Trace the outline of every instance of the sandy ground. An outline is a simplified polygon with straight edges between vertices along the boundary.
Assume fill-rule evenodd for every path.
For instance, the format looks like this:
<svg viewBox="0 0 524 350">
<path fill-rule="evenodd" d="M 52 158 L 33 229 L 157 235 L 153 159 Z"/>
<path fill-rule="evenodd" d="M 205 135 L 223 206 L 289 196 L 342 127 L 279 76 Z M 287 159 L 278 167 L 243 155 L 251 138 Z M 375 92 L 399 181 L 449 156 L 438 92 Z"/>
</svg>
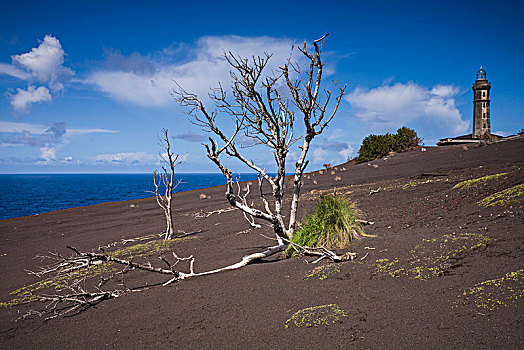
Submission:
<svg viewBox="0 0 524 350">
<path fill-rule="evenodd" d="M 166 287 L 157 287 L 103 302 L 73 317 L 60 317 L 46 322 L 36 316 L 15 322 L 28 308 L 39 309 L 42 305 L 20 305 L 0 308 L 0 348 L 5 349 L 81 349 L 104 348 L 247 349 L 256 348 L 317 349 L 324 348 L 347 349 L 524 349 L 523 303 L 524 283 L 523 271 L 524 201 L 502 206 L 483 207 L 477 202 L 500 191 L 524 183 L 524 139 L 481 147 L 428 148 L 425 152 L 417 150 L 358 165 L 346 164 L 329 171 L 308 174 L 302 191 L 300 217 L 313 208 L 318 195 L 335 191 L 356 200 L 366 219 L 376 223 L 365 228 L 367 234 L 374 235 L 355 242 L 348 250 L 358 253 L 358 260 L 337 264 L 321 264 L 321 272 L 302 258 L 284 259 L 279 256 L 233 271 L 181 281 Z M 67 253 L 67 244 L 88 251 L 112 242 L 161 232 L 164 227 L 164 216 L 152 198 L 77 208 L 28 217 L 0 221 L 0 302 L 13 299 L 12 291 L 38 281 L 37 277 L 26 274 L 24 270 L 35 270 L 41 261 L 33 259 L 38 253 L 55 252 Z M 222 187 L 199 190 L 176 195 L 176 228 L 188 232 L 199 231 L 171 248 L 182 256 L 195 255 L 197 272 L 233 263 L 274 243 L 263 236 L 272 234 L 267 227 L 242 233 L 250 227 L 239 211 L 228 211 L 203 218 L 198 213 L 228 208 Z M 298 326 L 292 321 L 286 323 L 296 312 L 307 308 L 335 304 L 346 314 L 333 323 L 314 327 Z M 167 278 L 140 272 L 130 275 L 126 283 L 133 286 L 161 281 Z M 507 174 L 466 189 L 453 187 L 459 182 L 499 173 Z M 211 199 L 199 199 L 203 192 Z"/>
</svg>

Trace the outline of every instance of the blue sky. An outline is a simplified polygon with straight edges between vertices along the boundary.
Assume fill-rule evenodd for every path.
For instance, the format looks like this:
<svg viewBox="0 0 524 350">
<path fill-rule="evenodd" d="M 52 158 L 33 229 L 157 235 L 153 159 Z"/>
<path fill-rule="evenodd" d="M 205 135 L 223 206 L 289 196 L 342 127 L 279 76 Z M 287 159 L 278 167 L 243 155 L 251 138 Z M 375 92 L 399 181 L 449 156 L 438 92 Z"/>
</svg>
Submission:
<svg viewBox="0 0 524 350">
<path fill-rule="evenodd" d="M 331 125 L 314 143 L 309 155 L 311 171 L 325 163 L 340 163 L 355 155 L 363 138 L 369 134 L 391 132 L 404 125 L 415 129 L 429 146 L 440 138 L 471 133 L 472 103 L 471 87 L 478 67 L 483 65 L 492 84 L 491 97 L 492 132 L 511 135 L 524 127 L 524 90 L 521 85 L 524 50 L 524 1 L 303 1 L 249 2 L 183 1 L 49 1 L 3 2 L 0 20 L 0 173 L 151 172 L 159 166 L 158 136 L 164 127 L 169 129 L 175 149 L 184 159 L 178 172 L 217 172 L 202 150 L 202 131 L 192 124 L 170 95 L 174 79 L 187 90 L 203 96 L 221 81 L 227 88 L 229 81 L 228 66 L 220 56 L 224 50 L 244 56 L 273 52 L 270 67 L 277 69 L 289 55 L 291 46 L 314 40 L 329 30 L 324 49 L 326 89 L 330 80 L 348 84 L 347 92 Z M 249 157 L 270 170 L 272 158 L 270 153 L 251 150 Z"/>
</svg>

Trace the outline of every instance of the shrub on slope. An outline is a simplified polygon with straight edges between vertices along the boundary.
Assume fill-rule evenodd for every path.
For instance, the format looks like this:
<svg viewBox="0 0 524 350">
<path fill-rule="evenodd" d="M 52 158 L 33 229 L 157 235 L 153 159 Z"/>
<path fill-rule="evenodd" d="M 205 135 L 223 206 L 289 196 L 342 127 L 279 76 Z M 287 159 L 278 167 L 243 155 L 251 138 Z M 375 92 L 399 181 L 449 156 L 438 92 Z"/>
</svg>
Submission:
<svg viewBox="0 0 524 350">
<path fill-rule="evenodd" d="M 362 162 L 369 161 L 386 156 L 391 152 L 395 152 L 397 153 L 406 151 L 413 147 L 415 147 L 419 144 L 421 140 L 415 131 L 406 127 L 403 127 L 398 129 L 396 134 L 387 133 L 384 135 L 376 135 L 372 134 L 367 136 L 363 141 L 358 153 L 360 154 L 355 160 L 357 164 Z"/>
</svg>

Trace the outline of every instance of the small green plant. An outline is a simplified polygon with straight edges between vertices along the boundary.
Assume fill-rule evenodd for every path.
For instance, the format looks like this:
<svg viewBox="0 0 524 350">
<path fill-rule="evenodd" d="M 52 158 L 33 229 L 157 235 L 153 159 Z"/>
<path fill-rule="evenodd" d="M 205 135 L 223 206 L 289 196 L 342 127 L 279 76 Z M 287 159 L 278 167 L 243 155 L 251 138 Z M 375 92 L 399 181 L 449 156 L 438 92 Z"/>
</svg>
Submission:
<svg viewBox="0 0 524 350">
<path fill-rule="evenodd" d="M 507 175 L 507 173 L 500 173 L 498 174 L 490 175 L 475 179 L 474 179 L 463 181 L 457 184 L 452 188 L 457 189 L 468 189 L 472 187 L 475 187 L 481 184 L 485 184 L 489 181 L 491 180 L 495 180 L 505 175 Z"/>
<path fill-rule="evenodd" d="M 468 289 L 464 290 L 462 294 L 458 296 L 458 299 L 455 305 L 465 305 L 469 300 L 478 308 L 492 311 L 499 308 L 504 307 L 516 306 L 516 301 L 524 296 L 524 271 L 522 268 L 521 270 L 510 272 L 502 277 L 484 281 L 476 284 Z"/>
<path fill-rule="evenodd" d="M 411 188 L 416 186 L 415 182 L 412 181 L 412 182 L 406 184 L 401 188 L 404 190 Z"/>
<path fill-rule="evenodd" d="M 375 274 L 388 275 L 392 277 L 400 277 L 403 273 L 405 268 L 395 269 L 394 270 L 394 266 L 401 260 L 397 259 L 390 261 L 389 259 L 383 258 L 385 259 L 380 259 L 376 260 L 375 265 Z"/>
<path fill-rule="evenodd" d="M 404 276 L 412 279 L 427 280 L 443 275 L 451 270 L 452 265 L 463 255 L 485 246 L 494 239 L 479 233 L 463 233 L 455 234 L 445 234 L 443 237 L 427 239 L 422 239 L 422 243 L 417 245 L 410 251 L 411 259 L 398 259 L 390 260 L 385 258 L 376 260 L 374 265 L 375 269 L 374 274 L 381 275 L 386 275 L 397 278 Z"/>
<path fill-rule="evenodd" d="M 372 134 L 367 136 L 363 141 L 358 153 L 359 153 L 358 157 L 355 160 L 357 164 L 386 156 L 391 152 L 395 152 L 397 153 L 406 151 L 413 147 L 416 147 L 421 141 L 416 132 L 412 129 L 403 126 L 402 128 L 398 129 L 396 134 L 387 133 L 384 135 L 378 135 Z"/>
<path fill-rule="evenodd" d="M 329 325 L 337 322 L 341 318 L 347 316 L 345 312 L 338 305 L 334 304 L 328 304 L 330 305 L 325 305 L 306 308 L 298 311 L 292 315 L 292 317 L 285 322 L 285 329 L 289 328 L 290 324 L 293 324 L 297 327 L 303 327 L 301 326 L 309 327 L 325 325 Z"/>
<path fill-rule="evenodd" d="M 334 264 L 329 264 L 327 265 L 322 265 L 315 268 L 311 271 L 306 274 L 304 278 L 305 279 L 313 278 L 314 277 L 318 277 L 318 279 L 323 280 L 327 279 L 330 275 L 340 272 L 340 267 Z"/>
<path fill-rule="evenodd" d="M 524 184 L 520 184 L 502 191 L 500 191 L 492 195 L 485 198 L 477 203 L 479 205 L 484 207 L 501 206 L 505 207 L 519 202 L 524 201 Z"/>
<path fill-rule="evenodd" d="M 357 220 L 359 213 L 354 204 L 349 199 L 335 195 L 326 195 L 321 197 L 314 212 L 306 217 L 302 226 L 294 235 L 292 241 L 300 246 L 313 248 L 322 246 L 329 249 L 342 249 L 347 247 L 351 241 L 363 235 L 363 230 L 361 225 Z M 287 251 L 289 253 L 297 252 L 291 244 Z"/>
</svg>

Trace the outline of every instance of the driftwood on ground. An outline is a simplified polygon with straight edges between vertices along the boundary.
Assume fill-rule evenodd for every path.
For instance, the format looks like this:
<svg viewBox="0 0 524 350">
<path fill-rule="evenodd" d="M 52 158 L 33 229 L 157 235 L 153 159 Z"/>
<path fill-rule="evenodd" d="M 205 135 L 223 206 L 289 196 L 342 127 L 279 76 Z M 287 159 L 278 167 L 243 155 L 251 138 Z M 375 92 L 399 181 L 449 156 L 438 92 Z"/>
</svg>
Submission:
<svg viewBox="0 0 524 350">
<path fill-rule="evenodd" d="M 290 245 L 302 254 L 317 258 L 309 263 L 317 263 L 325 258 L 335 262 L 351 260 L 356 258 L 356 253 L 348 253 L 339 255 L 324 247 L 313 248 L 301 246 L 277 235 L 275 239 L 278 243 L 262 251 L 246 255 L 239 262 L 216 269 L 200 272 L 195 272 L 195 256 L 181 257 L 172 251 L 169 259 L 163 256 L 158 256 L 165 266 L 155 266 L 149 262 L 145 263 L 139 263 L 129 259 L 124 259 L 113 256 L 100 247 L 100 252 L 83 252 L 71 246 L 67 246 L 75 255 L 66 257 L 56 253 L 38 257 L 52 259 L 54 263 L 44 267 L 36 272 L 28 272 L 39 277 L 52 274 L 61 275 L 74 274 L 78 271 L 94 266 L 109 263 L 118 264 L 123 268 L 107 277 L 102 277 L 100 283 L 90 289 L 85 286 L 87 277 L 80 274 L 78 278 L 74 278 L 54 294 L 31 294 L 26 302 L 45 302 L 45 307 L 42 311 L 30 310 L 20 318 L 25 318 L 32 315 L 46 316 L 46 320 L 60 316 L 73 315 L 94 306 L 103 301 L 120 297 L 126 294 L 145 290 L 157 286 L 166 286 L 176 282 L 190 278 L 208 275 L 241 268 L 257 260 L 269 257 L 284 250 Z M 124 275 L 132 270 L 140 270 L 170 277 L 163 282 L 135 287 L 128 287 L 125 282 Z M 120 286 L 104 290 L 105 285 L 110 281 L 115 282 Z M 178 268 L 180 262 L 188 262 L 188 267 L 185 272 Z"/>
</svg>

